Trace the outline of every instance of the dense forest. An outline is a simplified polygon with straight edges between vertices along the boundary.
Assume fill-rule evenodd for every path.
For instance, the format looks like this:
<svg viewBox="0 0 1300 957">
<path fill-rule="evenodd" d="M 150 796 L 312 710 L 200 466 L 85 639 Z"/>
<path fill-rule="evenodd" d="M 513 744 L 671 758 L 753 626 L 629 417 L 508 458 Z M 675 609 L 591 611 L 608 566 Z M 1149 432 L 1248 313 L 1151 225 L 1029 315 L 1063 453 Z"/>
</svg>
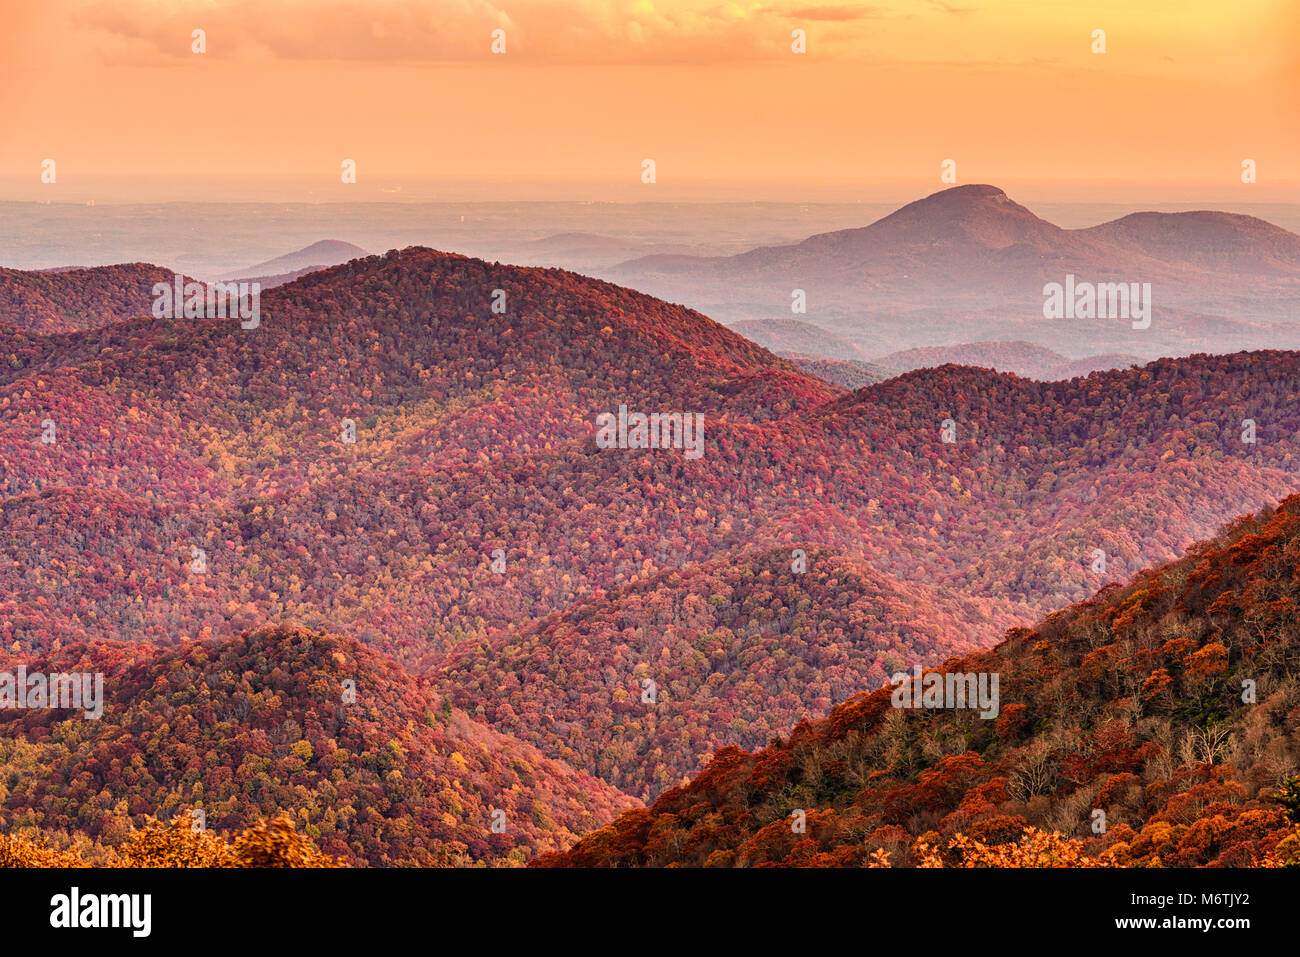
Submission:
<svg viewBox="0 0 1300 957">
<path fill-rule="evenodd" d="M 29 271 L 0 268 L 0 326 L 40 335 L 95 329 L 118 321 L 152 314 L 153 286 L 160 282 L 172 284 L 177 276 L 172 270 L 144 263 L 134 263 L 78 269 Z M 194 281 L 182 276 L 182 282 Z"/>
<path fill-rule="evenodd" d="M 104 671 L 107 703 L 98 721 L 50 709 L 0 710 L 0 821 L 8 834 L 82 835 L 97 847 L 115 849 L 151 820 L 200 809 L 213 832 L 236 832 L 284 812 L 326 854 L 351 863 L 444 865 L 493 860 L 523 862 L 539 849 L 555 849 L 638 802 L 471 719 L 381 656 L 351 640 L 284 624 L 264 627 L 226 641 L 186 642 L 162 651 L 139 645 L 69 645 L 48 657 L 25 661 L 30 673 Z M 501 811 L 501 830 L 493 830 L 493 811 Z"/>
<path fill-rule="evenodd" d="M 264 296 L 262 327 L 249 331 L 232 322 L 139 319 L 70 335 L 34 336 L 0 327 L 0 638 L 35 652 L 58 642 L 129 636 L 162 644 L 184 637 L 231 637 L 264 621 L 288 618 L 362 639 L 419 672 L 455 645 L 542 617 L 609 588 L 756 548 L 828 547 L 928 593 L 934 620 L 966 618 L 970 601 L 981 610 L 972 638 L 982 641 L 1150 565 L 1168 560 L 1233 516 L 1297 490 L 1297 355 L 1279 352 L 1164 360 L 1146 367 L 1045 384 L 956 366 L 919 370 L 847 395 L 691 311 L 559 270 L 521 269 L 412 249 L 311 274 Z M 602 455 L 593 443 L 595 416 L 619 406 L 702 413 L 707 453 L 699 461 L 649 450 Z M 206 574 L 190 573 L 195 548 L 205 555 Z M 505 292 L 506 313 L 491 311 L 495 289 Z M 1247 418 L 1256 424 L 1257 442 L 1241 441 Z M 490 569 L 497 548 L 505 552 L 505 574 Z M 342 441 L 345 420 L 355 427 L 356 442 Z M 940 438 L 951 418 L 954 442 Z"/>
<path fill-rule="evenodd" d="M 644 800 L 679 782 L 722 744 L 758 747 L 810 714 L 820 714 L 864 687 L 873 687 L 908 662 L 943 658 L 945 652 L 974 644 L 964 637 L 980 617 L 974 602 L 965 607 L 965 619 L 927 618 L 928 597 L 924 590 L 880 575 L 861 562 L 822 548 L 745 553 L 661 574 L 589 599 L 517 630 L 506 630 L 493 640 L 459 644 L 429 674 L 456 706 Z"/>
</svg>

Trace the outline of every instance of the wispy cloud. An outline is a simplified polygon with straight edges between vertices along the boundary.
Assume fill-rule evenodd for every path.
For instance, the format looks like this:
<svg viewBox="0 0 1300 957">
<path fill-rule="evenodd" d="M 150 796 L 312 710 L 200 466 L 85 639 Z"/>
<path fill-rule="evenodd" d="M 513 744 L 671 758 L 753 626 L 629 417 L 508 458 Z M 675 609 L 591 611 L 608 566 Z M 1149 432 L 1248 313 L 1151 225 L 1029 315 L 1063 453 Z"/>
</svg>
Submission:
<svg viewBox="0 0 1300 957">
<path fill-rule="evenodd" d="M 858 6 L 840 6 L 822 5 L 824 6 L 802 7 L 787 10 L 783 15 L 792 20 L 843 22 L 866 19 L 880 19 L 887 15 L 881 8 Z"/>
<path fill-rule="evenodd" d="M 858 40 L 865 28 L 853 24 L 892 15 L 881 7 L 857 5 L 772 6 L 770 2 L 665 0 L 521 0 L 502 5 L 490 0 L 325 0 L 308 5 L 292 0 L 234 0 L 161 4 L 144 0 L 92 0 L 80 10 L 79 23 L 115 38 L 126 52 L 162 57 L 188 56 L 191 30 L 202 27 L 208 34 L 208 56 L 267 55 L 281 59 L 408 62 L 469 61 L 489 58 L 492 30 L 505 29 L 508 54 L 512 60 L 566 63 L 728 62 L 789 56 L 791 26 L 822 23 L 828 32 L 818 39 L 818 54 L 833 56 Z"/>
<path fill-rule="evenodd" d="M 937 0 L 930 0 L 930 7 L 942 13 L 954 16 L 965 17 L 977 12 L 977 9 L 973 7 L 960 7 Z"/>
</svg>

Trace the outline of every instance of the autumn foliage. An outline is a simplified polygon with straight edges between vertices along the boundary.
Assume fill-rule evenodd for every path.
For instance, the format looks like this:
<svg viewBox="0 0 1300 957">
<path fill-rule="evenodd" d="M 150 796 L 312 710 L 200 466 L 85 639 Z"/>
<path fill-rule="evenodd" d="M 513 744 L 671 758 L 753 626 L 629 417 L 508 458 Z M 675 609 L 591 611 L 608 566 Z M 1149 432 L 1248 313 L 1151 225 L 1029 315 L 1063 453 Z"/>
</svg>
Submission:
<svg viewBox="0 0 1300 957">
<path fill-rule="evenodd" d="M 1225 521 L 1300 488 L 1300 354 L 1279 352 L 1181 358 L 1051 383 L 953 365 L 910 372 L 847 394 L 687 308 L 560 270 L 525 269 L 414 248 L 311 273 L 264 295 L 261 324 L 140 317 L 153 266 L 0 276 L 0 665 L 104 672 L 111 693 L 100 722 L 43 711 L 0 711 L 0 830 L 33 836 L 33 853 L 123 854 L 151 817 L 200 806 L 218 833 L 243 833 L 284 812 L 321 853 L 354 865 L 520 864 L 587 838 L 559 862 L 710 865 L 914 863 L 926 847 L 1014 845 L 1032 831 L 1083 843 L 1085 857 L 1171 865 L 1265 861 L 1290 839 L 1282 809 L 1264 799 L 1295 767 L 1294 504 L 1239 521 L 1220 539 L 1159 570 Z M 892 672 L 957 655 L 968 670 L 1000 670 L 1004 706 L 996 720 L 893 710 L 877 688 Z M 593 419 L 620 406 L 705 416 L 706 455 L 597 449 Z M 791 833 L 786 817 L 806 810 L 807 831 Z M 1259 442 L 1240 440 L 1245 419 L 1259 422 Z M 1243 681 L 1255 681 L 1258 704 L 1242 706 Z M 1106 810 L 1105 834 L 1090 831 L 1093 809 Z"/>
<path fill-rule="evenodd" d="M 291 624 L 260 628 L 227 642 L 185 642 L 166 650 L 134 645 L 67 646 L 60 653 L 28 663 L 32 670 L 69 671 L 104 668 L 107 704 L 100 720 L 83 720 L 58 710 L 0 710 L 0 761 L 9 776 L 0 806 L 5 831 L 35 830 L 52 835 L 78 834 L 102 848 L 121 848 L 153 817 L 178 815 L 185 806 L 203 809 L 209 829 L 244 833 L 234 846 L 247 857 L 274 856 L 284 828 L 257 824 L 287 811 L 296 828 L 327 855 L 355 864 L 418 864 L 433 866 L 493 861 L 522 863 L 538 850 L 556 849 L 636 803 L 633 799 L 471 719 L 382 657 L 355 642 Z M 493 834 L 490 817 L 493 808 L 505 811 L 508 830 Z M 185 845 L 170 841 L 168 853 L 182 853 Z"/>
<path fill-rule="evenodd" d="M 1294 866 L 1300 859 L 1300 801 L 1297 781 L 1300 687 L 1290 666 L 1300 645 L 1300 579 L 1294 574 L 1300 549 L 1300 496 L 1236 522 L 1180 560 L 1044 619 L 1035 629 L 1014 629 L 998 647 L 947 661 L 941 670 L 1000 674 L 1001 716 L 985 721 L 972 711 L 892 708 L 889 688 L 860 695 L 754 754 L 724 747 L 697 777 L 539 864 L 554 866 L 692 865 L 697 866 Z M 790 823 L 802 811 L 804 830 Z"/>
<path fill-rule="evenodd" d="M 187 818 L 178 818 L 168 823 L 151 820 L 142 828 L 132 832 L 124 842 L 111 850 L 92 848 L 90 861 L 72 850 L 56 851 L 37 840 L 16 835 L 0 835 L 0 867 L 72 867 L 103 866 L 137 868 L 318 868 L 343 866 L 341 862 L 320 852 L 310 839 L 296 830 L 292 820 L 285 814 L 270 820 L 261 820 L 227 840 L 208 832 L 194 829 Z"/>
</svg>

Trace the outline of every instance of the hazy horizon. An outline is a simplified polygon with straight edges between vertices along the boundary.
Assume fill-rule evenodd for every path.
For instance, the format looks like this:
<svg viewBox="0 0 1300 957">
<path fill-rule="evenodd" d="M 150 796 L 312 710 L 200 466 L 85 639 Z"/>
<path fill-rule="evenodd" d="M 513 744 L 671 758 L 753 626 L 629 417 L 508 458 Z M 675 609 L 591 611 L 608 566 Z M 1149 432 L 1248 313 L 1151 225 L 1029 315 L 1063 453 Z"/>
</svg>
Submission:
<svg viewBox="0 0 1300 957">
<path fill-rule="evenodd" d="M 70 176 L 61 170 L 56 189 L 32 177 L 0 176 L 0 202 L 139 204 L 191 202 L 220 203 L 423 203 L 432 202 L 571 203 L 771 203 L 892 204 L 900 206 L 953 185 L 981 183 L 998 187 L 1023 204 L 1207 207 L 1300 204 L 1300 183 L 1274 182 L 1245 185 L 1239 182 L 1104 179 L 1078 180 L 1040 179 L 1006 175 L 961 176 L 956 184 L 939 182 L 937 165 L 934 174 L 863 177 L 779 177 L 715 178 L 685 177 L 660 181 L 649 187 L 633 178 L 558 176 L 536 179 L 392 175 L 346 185 L 308 176 Z"/>
<path fill-rule="evenodd" d="M 530 242 L 573 233 L 587 233 L 633 242 L 672 247 L 661 250 L 698 255 L 731 255 L 758 247 L 795 243 L 816 234 L 866 226 L 907 204 L 939 190 L 931 189 L 889 201 L 832 202 L 663 200 L 652 202 L 553 200 L 429 200 L 412 197 L 351 201 L 290 202 L 193 200 L 100 202 L 0 200 L 0 268 L 43 269 L 145 261 L 198 275 L 218 275 L 296 251 L 321 240 L 349 241 L 373 253 L 414 245 L 508 261 Z M 1066 229 L 1091 227 L 1144 209 L 1165 212 L 1212 209 L 1254 216 L 1300 234 L 1300 204 L 1285 202 L 1228 203 L 1034 202 L 1011 190 L 1008 196 L 1045 220 Z M 581 273 L 582 262 L 558 263 Z"/>
</svg>

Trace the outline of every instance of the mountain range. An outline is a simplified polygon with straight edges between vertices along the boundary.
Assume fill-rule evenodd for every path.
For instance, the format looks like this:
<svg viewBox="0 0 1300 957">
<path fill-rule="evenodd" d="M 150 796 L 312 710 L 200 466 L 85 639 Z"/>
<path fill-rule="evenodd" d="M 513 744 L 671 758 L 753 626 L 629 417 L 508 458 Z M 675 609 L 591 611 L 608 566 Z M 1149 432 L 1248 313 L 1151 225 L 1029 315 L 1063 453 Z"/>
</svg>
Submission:
<svg viewBox="0 0 1300 957">
<path fill-rule="evenodd" d="M 0 277 L 0 645 L 17 664 L 102 670 L 110 690 L 103 720 L 91 726 L 34 711 L 0 716 L 6 767 L 22 771 L 0 798 L 4 825 L 116 843 L 146 815 L 200 801 L 223 828 L 240 829 L 271 809 L 290 809 L 325 851 L 359 864 L 521 862 L 619 819 L 619 854 L 581 844 L 571 861 L 647 863 L 784 861 L 746 849 L 748 818 L 717 844 L 664 829 L 673 854 L 645 850 L 641 827 L 767 745 L 809 720 L 839 722 L 895 672 L 965 654 L 974 663 L 1008 632 L 1184 556 L 1228 522 L 1300 491 L 1300 353 L 1275 350 L 1189 355 L 1046 382 L 965 364 L 919 366 L 852 391 L 807 370 L 816 357 L 782 358 L 695 310 L 561 269 L 509 266 L 416 247 L 318 269 L 264 292 L 260 323 L 151 317 L 149 289 L 172 274 L 145 264 Z M 1061 232 L 990 192 L 952 192 L 942 242 L 1094 251 L 1102 241 Z M 620 411 L 702 416 L 705 454 L 695 459 L 678 448 L 610 448 L 597 441 L 599 419 Z M 987 765 L 986 730 L 928 745 L 879 770 L 912 808 L 917 774 L 973 749 Z M 854 851 L 905 851 L 937 820 L 866 805 L 862 822 L 908 832 Z M 1004 335 L 966 358 L 1051 363 L 1053 357 Z M 1208 272 L 1245 254 L 1190 244 L 1180 259 Z M 1288 242 L 1273 236 L 1261 282 L 1286 285 Z M 925 205 L 887 226 L 899 243 L 924 234 Z M 1053 821 L 1052 810 L 1006 809 L 989 787 L 986 800 L 1027 825 Z M 1148 624 L 1166 642 L 1186 610 L 1170 605 Z M 804 802 L 840 814 L 849 783 Z M 1006 665 L 1037 670 L 1034 695 L 1055 695 L 1039 661 Z M 925 357 L 893 353 L 898 370 Z M 841 854 L 838 835 L 816 853 Z"/>
<path fill-rule="evenodd" d="M 870 225 L 815 235 L 795 244 L 761 247 L 728 257 L 650 256 L 631 260 L 600 274 L 669 300 L 687 302 L 724 322 L 761 320 L 790 315 L 795 289 L 804 291 L 806 319 L 857 345 L 874 359 L 899 350 L 990 340 L 1025 340 L 1080 360 L 1097 352 L 1131 354 L 1146 359 L 1198 352 L 1300 347 L 1300 236 L 1258 218 L 1223 212 L 1137 213 L 1089 228 L 1063 229 L 1038 217 L 992 185 L 952 187 L 906 205 Z M 1044 319 L 1044 285 L 1065 282 L 1068 275 L 1089 283 L 1151 283 L 1153 310 L 1150 328 L 1135 329 L 1125 320 Z"/>
</svg>

